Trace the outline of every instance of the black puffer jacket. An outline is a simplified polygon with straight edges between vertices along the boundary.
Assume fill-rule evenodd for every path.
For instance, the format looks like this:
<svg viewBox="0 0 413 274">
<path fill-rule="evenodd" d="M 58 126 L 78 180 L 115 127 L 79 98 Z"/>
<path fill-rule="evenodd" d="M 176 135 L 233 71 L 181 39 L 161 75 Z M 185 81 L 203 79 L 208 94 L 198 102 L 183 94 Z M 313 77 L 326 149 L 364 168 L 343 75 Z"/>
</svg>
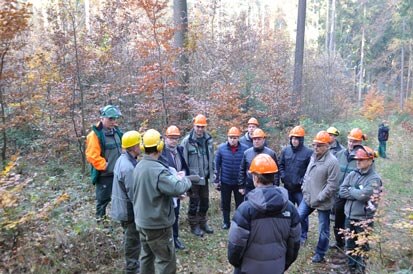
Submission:
<svg viewBox="0 0 413 274">
<path fill-rule="evenodd" d="M 293 147 L 291 143 L 291 137 L 290 140 L 290 145 L 282 150 L 281 155 L 279 167 L 279 171 L 281 180 L 287 190 L 291 192 L 297 192 L 301 191 L 302 182 L 313 151 L 305 146 L 303 137 L 299 137 L 300 143 L 298 147 Z"/>
<path fill-rule="evenodd" d="M 235 273 L 255 273 L 264 274 L 269 273 L 273 274 L 282 273 L 294 262 L 297 257 L 300 246 L 300 241 L 301 227 L 298 213 L 294 205 L 288 201 L 287 191 L 282 188 L 270 185 L 256 188 L 247 194 L 248 200 L 244 201 L 236 211 L 230 227 L 228 245 L 228 258 L 230 263 L 236 267 Z"/>
</svg>

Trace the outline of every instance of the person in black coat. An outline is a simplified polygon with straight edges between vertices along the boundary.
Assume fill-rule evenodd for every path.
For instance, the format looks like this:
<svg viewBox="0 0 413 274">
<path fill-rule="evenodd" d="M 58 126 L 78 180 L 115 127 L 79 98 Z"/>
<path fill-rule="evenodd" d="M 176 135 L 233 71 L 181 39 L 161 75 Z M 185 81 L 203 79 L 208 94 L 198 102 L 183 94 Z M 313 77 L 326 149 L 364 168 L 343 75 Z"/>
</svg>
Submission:
<svg viewBox="0 0 413 274">
<path fill-rule="evenodd" d="M 180 136 L 180 131 L 176 126 L 172 125 L 167 128 L 165 135 L 165 146 L 163 150 L 159 159 L 161 161 L 170 167 L 174 168 L 177 171 L 185 171 L 185 175 L 189 175 L 189 170 L 186 162 L 183 157 L 183 148 L 180 146 L 178 144 Z M 179 224 L 180 198 L 183 197 L 174 198 L 175 223 L 173 225 L 173 233 L 175 248 L 180 249 L 185 249 L 184 245 L 181 241 L 179 237 Z"/>
<path fill-rule="evenodd" d="M 380 157 L 385 158 L 387 157 L 386 152 L 386 142 L 388 141 L 389 133 L 390 130 L 388 125 L 387 122 L 388 121 L 383 121 L 379 126 L 378 133 L 379 149 L 378 149 Z"/>
</svg>

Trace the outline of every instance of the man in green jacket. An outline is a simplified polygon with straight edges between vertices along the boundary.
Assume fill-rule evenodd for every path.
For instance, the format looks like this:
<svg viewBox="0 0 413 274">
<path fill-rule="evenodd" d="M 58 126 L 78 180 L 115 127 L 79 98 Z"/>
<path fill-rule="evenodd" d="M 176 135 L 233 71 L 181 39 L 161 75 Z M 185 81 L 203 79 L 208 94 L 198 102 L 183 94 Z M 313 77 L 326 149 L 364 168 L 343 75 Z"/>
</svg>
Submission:
<svg viewBox="0 0 413 274">
<path fill-rule="evenodd" d="M 206 132 L 207 120 L 205 116 L 199 113 L 194 119 L 194 126 L 190 133 L 183 140 L 181 144 L 183 148 L 183 156 L 188 166 L 191 175 L 199 175 L 200 179 L 197 183 L 193 181 L 191 190 L 188 194 L 190 199 L 188 213 L 188 219 L 192 233 L 197 236 L 202 237 L 204 233 L 212 234 L 213 230 L 207 223 L 207 213 L 209 206 L 209 182 L 214 181 L 214 159 L 213 140 L 211 136 Z"/>
<path fill-rule="evenodd" d="M 149 129 L 143 136 L 143 141 L 140 148 L 144 151 L 144 157 L 136 166 L 133 173 L 134 178 L 133 193 L 132 201 L 136 227 L 139 233 L 141 242 L 140 271 L 141 274 L 164 273 L 176 273 L 176 260 L 172 229 L 175 217 L 172 198 L 183 194 L 190 189 L 191 183 L 189 179 L 185 177 L 183 172 L 175 172 L 159 160 L 164 145 L 159 132 L 153 129 Z"/>
</svg>

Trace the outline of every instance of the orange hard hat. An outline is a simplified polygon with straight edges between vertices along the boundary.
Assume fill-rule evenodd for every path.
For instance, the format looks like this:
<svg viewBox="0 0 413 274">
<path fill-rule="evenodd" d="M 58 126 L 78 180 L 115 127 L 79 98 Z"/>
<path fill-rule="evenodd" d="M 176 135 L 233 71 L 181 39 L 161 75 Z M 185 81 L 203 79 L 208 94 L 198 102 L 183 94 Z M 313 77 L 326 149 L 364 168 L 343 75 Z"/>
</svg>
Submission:
<svg viewBox="0 0 413 274">
<path fill-rule="evenodd" d="M 194 119 L 194 125 L 201 126 L 207 126 L 207 118 L 203 115 L 202 114 L 198 114 Z"/>
<path fill-rule="evenodd" d="M 174 125 L 172 125 L 168 127 L 165 133 L 166 136 L 179 136 L 181 135 L 180 132 L 179 128 Z"/>
<path fill-rule="evenodd" d="M 363 134 L 361 129 L 359 128 L 353 128 L 350 132 L 348 136 L 346 137 L 351 140 L 356 140 L 360 141 L 365 140 L 367 139 L 365 135 Z"/>
<path fill-rule="evenodd" d="M 259 128 L 255 129 L 251 137 L 252 138 L 265 138 L 266 136 L 263 130 Z"/>
<path fill-rule="evenodd" d="M 328 144 L 331 142 L 331 137 L 328 132 L 323 130 L 324 131 L 319 131 L 315 137 L 316 138 L 312 141 L 315 143 Z"/>
<path fill-rule="evenodd" d="M 259 123 L 257 119 L 253 117 L 251 117 L 248 121 L 247 125 L 248 124 L 253 124 L 257 126 L 259 126 Z"/>
<path fill-rule="evenodd" d="M 269 174 L 278 172 L 278 168 L 274 160 L 268 154 L 262 153 L 256 156 L 252 161 L 249 170 L 250 173 L 265 174 Z"/>
<path fill-rule="evenodd" d="M 376 157 L 376 152 L 375 154 L 374 150 L 369 147 L 366 146 L 362 146 L 356 151 L 354 159 L 374 159 L 372 158 Z"/>
<path fill-rule="evenodd" d="M 303 127 L 301 126 L 295 126 L 291 131 L 290 130 L 289 137 L 304 137 L 305 135 L 305 131 Z"/>
<path fill-rule="evenodd" d="M 227 136 L 232 137 L 239 137 L 241 135 L 241 131 L 236 127 L 231 127 L 228 132 L 227 135 Z"/>
</svg>

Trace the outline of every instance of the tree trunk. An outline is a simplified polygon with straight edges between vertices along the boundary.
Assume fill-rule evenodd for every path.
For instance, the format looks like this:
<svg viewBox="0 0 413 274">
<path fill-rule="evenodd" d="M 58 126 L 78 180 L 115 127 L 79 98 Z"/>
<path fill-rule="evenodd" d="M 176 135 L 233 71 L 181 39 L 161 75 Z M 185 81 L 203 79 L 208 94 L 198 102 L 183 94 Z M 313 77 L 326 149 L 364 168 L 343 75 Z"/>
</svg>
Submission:
<svg viewBox="0 0 413 274">
<path fill-rule="evenodd" d="M 361 42 L 360 57 L 359 75 L 358 88 L 358 104 L 359 108 L 361 106 L 362 98 L 363 81 L 364 71 L 364 57 L 365 37 L 365 30 L 366 10 L 366 5 L 367 4 L 363 3 L 363 13 L 362 32 Z"/>
<path fill-rule="evenodd" d="M 401 53 L 401 59 L 400 78 L 400 93 L 399 100 L 400 98 L 399 106 L 401 111 L 403 110 L 404 100 L 404 42 L 405 24 L 405 18 L 403 18 L 402 23 L 402 34 Z"/>
<path fill-rule="evenodd" d="M 178 86 L 176 89 L 177 94 L 188 95 L 189 73 L 188 69 L 189 67 L 189 62 L 186 49 L 188 37 L 188 23 L 187 0 L 174 0 L 174 22 L 175 26 L 174 43 L 175 46 L 179 51 L 178 59 L 175 63 L 175 67 L 177 72 L 178 82 Z M 182 112 L 179 118 L 181 120 L 185 120 L 189 118 L 189 114 L 187 106 L 182 106 Z M 182 98 L 184 96 L 178 96 L 178 98 Z"/>
<path fill-rule="evenodd" d="M 329 56 L 334 56 L 335 44 L 335 38 L 334 40 L 335 34 L 335 19 L 336 13 L 335 15 L 336 1 L 334 0 L 332 0 L 331 5 L 331 11 L 330 16 L 331 16 L 330 20 L 329 37 L 329 45 L 328 49 L 329 53 Z"/>
<path fill-rule="evenodd" d="M 3 145 L 1 154 L 2 156 L 2 163 L 4 167 L 6 160 L 7 143 L 6 126 L 5 108 L 4 89 L 2 84 L 3 78 L 4 59 L 6 54 L 8 50 L 8 48 L 7 48 L 1 53 L 0 60 L 0 95 L 1 115 L 1 119 L 2 123 L 1 132 L 3 140 Z"/>
<path fill-rule="evenodd" d="M 294 72 L 293 87 L 292 105 L 298 112 L 299 110 L 298 105 L 298 101 L 301 97 L 302 89 L 302 73 L 303 69 L 304 47 L 305 28 L 306 6 L 306 0 L 299 0 L 298 8 L 297 23 L 296 43 L 295 54 Z"/>
<path fill-rule="evenodd" d="M 411 79 L 412 73 L 411 75 L 412 67 L 412 46 L 413 45 L 409 44 L 409 58 L 408 67 L 407 80 L 406 87 L 405 98 L 406 100 L 410 97 L 411 91 L 410 92 L 411 86 Z"/>
</svg>

